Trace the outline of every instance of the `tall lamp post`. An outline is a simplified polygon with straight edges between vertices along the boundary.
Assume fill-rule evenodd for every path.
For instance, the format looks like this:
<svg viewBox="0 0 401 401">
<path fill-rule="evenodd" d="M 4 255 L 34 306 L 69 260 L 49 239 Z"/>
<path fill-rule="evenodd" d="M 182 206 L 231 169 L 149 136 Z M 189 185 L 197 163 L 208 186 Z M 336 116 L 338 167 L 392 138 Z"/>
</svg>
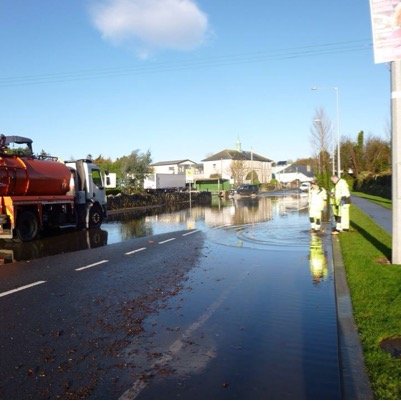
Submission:
<svg viewBox="0 0 401 401">
<path fill-rule="evenodd" d="M 341 162 L 340 141 L 340 122 L 339 101 L 339 88 L 337 87 L 331 87 L 333 88 L 336 94 L 336 111 L 337 119 L 336 117 L 337 123 L 336 121 L 337 141 L 337 174 L 340 178 L 341 176 Z M 320 87 L 313 87 L 310 89 L 315 90 L 323 89 Z M 333 160 L 333 164 L 334 166 L 334 162 Z"/>
</svg>

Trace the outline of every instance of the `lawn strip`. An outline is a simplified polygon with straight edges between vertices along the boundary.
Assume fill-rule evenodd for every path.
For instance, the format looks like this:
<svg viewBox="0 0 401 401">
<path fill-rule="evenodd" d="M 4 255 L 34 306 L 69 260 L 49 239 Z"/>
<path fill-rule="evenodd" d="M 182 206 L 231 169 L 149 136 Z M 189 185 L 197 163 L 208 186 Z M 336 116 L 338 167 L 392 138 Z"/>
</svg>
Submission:
<svg viewBox="0 0 401 401">
<path fill-rule="evenodd" d="M 401 359 L 392 357 L 388 353 L 381 350 L 380 343 L 384 338 L 393 337 L 401 337 L 401 266 L 389 264 L 388 260 L 391 258 L 391 237 L 356 206 L 351 205 L 351 232 L 340 234 L 340 241 L 342 253 L 352 300 L 354 316 L 363 346 L 366 366 L 368 370 L 373 391 L 376 399 L 401 399 Z"/>
</svg>

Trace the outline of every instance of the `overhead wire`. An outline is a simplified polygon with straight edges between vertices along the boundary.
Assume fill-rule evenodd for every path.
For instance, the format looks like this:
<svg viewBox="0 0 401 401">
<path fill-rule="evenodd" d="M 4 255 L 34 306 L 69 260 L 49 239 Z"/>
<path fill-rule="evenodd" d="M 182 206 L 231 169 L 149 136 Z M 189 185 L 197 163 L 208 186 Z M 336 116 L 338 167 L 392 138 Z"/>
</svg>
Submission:
<svg viewBox="0 0 401 401">
<path fill-rule="evenodd" d="M 169 63 L 155 62 L 132 66 L 88 69 L 65 72 L 57 72 L 45 74 L 0 77 L 0 87 L 30 85 L 36 85 L 68 82 L 104 78 L 110 78 L 131 75 L 139 75 L 153 73 L 180 71 L 196 69 L 231 66 L 272 61 L 338 54 L 361 51 L 371 50 L 372 44 L 370 40 L 364 39 L 359 40 L 311 45 L 297 47 L 280 49 L 273 51 L 261 51 L 249 53 L 226 55 L 199 59 L 183 60 Z"/>
</svg>

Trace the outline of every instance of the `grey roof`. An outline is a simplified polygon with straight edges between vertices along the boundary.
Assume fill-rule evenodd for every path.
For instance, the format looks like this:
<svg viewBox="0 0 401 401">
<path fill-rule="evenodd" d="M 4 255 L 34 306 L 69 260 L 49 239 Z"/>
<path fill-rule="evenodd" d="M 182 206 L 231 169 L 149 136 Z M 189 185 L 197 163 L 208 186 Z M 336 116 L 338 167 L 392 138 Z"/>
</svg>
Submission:
<svg viewBox="0 0 401 401">
<path fill-rule="evenodd" d="M 163 161 L 150 164 L 150 166 L 157 166 L 172 165 L 176 165 L 181 164 L 188 161 L 194 164 L 198 164 L 188 159 L 181 159 L 181 160 Z"/>
<path fill-rule="evenodd" d="M 306 167 L 308 166 L 301 165 L 297 165 L 293 164 L 280 171 L 280 174 L 287 173 L 301 173 L 308 177 L 314 177 L 314 174 L 311 168 Z"/>
<path fill-rule="evenodd" d="M 263 162 L 272 162 L 272 160 L 264 157 L 254 152 L 242 151 L 226 149 L 209 157 L 201 161 L 204 162 L 210 161 L 229 160 L 251 160 Z"/>
</svg>

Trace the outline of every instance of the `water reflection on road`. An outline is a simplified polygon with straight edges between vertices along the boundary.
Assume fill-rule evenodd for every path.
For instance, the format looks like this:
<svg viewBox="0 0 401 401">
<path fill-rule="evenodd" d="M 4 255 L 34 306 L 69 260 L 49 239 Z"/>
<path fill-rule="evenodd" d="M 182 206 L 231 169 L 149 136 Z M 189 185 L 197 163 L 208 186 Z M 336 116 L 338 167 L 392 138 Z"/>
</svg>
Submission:
<svg viewBox="0 0 401 401">
<path fill-rule="evenodd" d="M 306 214 L 307 198 L 298 192 L 285 196 L 261 196 L 254 198 L 249 197 L 237 199 L 222 200 L 214 197 L 214 202 L 211 207 L 197 206 L 176 212 L 143 217 L 139 219 L 131 220 L 128 215 L 122 219 L 104 224 L 103 228 L 108 231 L 108 243 L 119 242 L 134 237 L 147 236 L 185 229 L 199 229 L 205 231 L 217 231 L 222 228 L 231 227 L 232 233 L 245 236 L 239 241 L 248 242 L 246 238 L 247 232 L 246 227 L 269 221 L 274 229 L 264 232 L 258 233 L 258 238 L 262 241 L 281 243 L 283 241 L 288 245 L 288 234 L 283 230 L 277 230 L 283 223 L 278 217 L 283 217 L 297 210 Z M 218 234 L 210 233 L 217 240 Z M 273 232 L 276 238 L 270 238 Z M 257 240 L 253 245 L 257 247 Z M 294 238 L 294 244 L 298 240 Z"/>
<path fill-rule="evenodd" d="M 283 196 L 259 196 L 255 198 L 247 198 L 223 200 L 215 197 L 211 206 L 198 206 L 169 213 L 160 213 L 153 215 L 133 218 L 129 213 L 122 215 L 112 216 L 103 224 L 101 229 L 84 231 L 76 231 L 60 234 L 50 235 L 38 240 L 27 243 L 18 243 L 11 241 L 0 241 L 0 263 L 9 263 L 14 261 L 29 260 L 41 257 L 102 246 L 135 238 L 160 234 L 186 229 L 197 229 L 208 232 L 210 238 L 220 244 L 256 248 L 263 248 L 267 247 L 281 249 L 283 245 L 287 247 L 299 247 L 306 241 L 305 236 L 300 236 L 297 230 L 298 222 L 281 220 L 295 211 L 300 211 L 298 218 L 304 220 L 303 214 L 306 210 L 306 197 L 298 193 L 294 193 Z M 269 221 L 268 225 L 260 224 Z"/>
<path fill-rule="evenodd" d="M 100 246 L 139 237 L 186 229 L 196 229 L 204 232 L 206 237 L 200 259 L 190 269 L 180 291 L 164 301 L 162 307 L 143 321 L 144 331 L 130 339 L 122 353 L 126 364 L 134 367 L 131 387 L 125 389 L 122 398 L 169 399 L 341 399 L 337 339 L 337 323 L 332 262 L 329 234 L 310 234 L 307 210 L 307 198 L 297 193 L 278 197 L 264 196 L 223 201 L 216 199 L 212 207 L 194 207 L 176 212 L 133 219 L 128 215 L 104 224 L 101 230 L 73 233 L 4 249 L 4 258 L 43 257 L 46 248 L 58 253 Z"/>
<path fill-rule="evenodd" d="M 195 269 L 190 272 L 185 289 L 170 299 L 162 310 L 147 319 L 143 336 L 133 340 L 126 350 L 126 358 L 141 367 L 123 398 L 168 399 L 341 399 L 337 339 L 337 324 L 329 234 L 310 234 L 305 197 L 290 197 L 280 198 L 261 197 L 232 203 L 226 207 L 206 209 L 192 209 L 193 228 L 205 230 L 207 239 L 202 258 Z M 180 224 L 182 213 L 177 213 L 175 223 Z M 158 227 L 163 227 L 163 220 L 158 220 Z"/>
<path fill-rule="evenodd" d="M 38 240 L 24 243 L 13 241 L 0 241 L 0 264 L 16 262 L 17 261 L 30 260 L 55 255 L 87 249 L 95 248 L 107 245 L 108 241 L 108 232 L 101 229 L 90 229 L 92 230 L 74 231 L 58 235 L 45 237 Z"/>
</svg>

